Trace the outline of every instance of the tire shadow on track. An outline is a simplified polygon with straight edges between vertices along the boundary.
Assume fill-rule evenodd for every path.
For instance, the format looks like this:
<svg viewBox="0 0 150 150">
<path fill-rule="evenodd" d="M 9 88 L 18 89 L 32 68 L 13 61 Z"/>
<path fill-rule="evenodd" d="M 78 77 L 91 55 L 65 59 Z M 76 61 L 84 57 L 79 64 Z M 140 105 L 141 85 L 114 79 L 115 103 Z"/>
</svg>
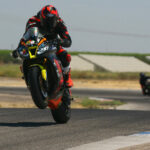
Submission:
<svg viewBox="0 0 150 150">
<path fill-rule="evenodd" d="M 56 123 L 54 122 L 19 122 L 15 123 L 0 123 L 0 128 L 1 126 L 14 127 L 35 127 L 48 126 L 56 125 Z"/>
</svg>

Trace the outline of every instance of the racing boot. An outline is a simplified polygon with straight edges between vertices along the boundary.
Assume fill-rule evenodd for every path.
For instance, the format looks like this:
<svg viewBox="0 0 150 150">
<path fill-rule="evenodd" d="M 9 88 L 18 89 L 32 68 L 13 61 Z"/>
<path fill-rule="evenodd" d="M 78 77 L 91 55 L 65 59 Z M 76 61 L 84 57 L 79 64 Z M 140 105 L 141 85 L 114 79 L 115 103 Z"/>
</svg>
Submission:
<svg viewBox="0 0 150 150">
<path fill-rule="evenodd" d="M 73 86 L 73 82 L 71 78 L 71 70 L 69 65 L 69 70 L 66 74 L 65 72 L 65 84 L 67 88 L 71 88 Z"/>
</svg>

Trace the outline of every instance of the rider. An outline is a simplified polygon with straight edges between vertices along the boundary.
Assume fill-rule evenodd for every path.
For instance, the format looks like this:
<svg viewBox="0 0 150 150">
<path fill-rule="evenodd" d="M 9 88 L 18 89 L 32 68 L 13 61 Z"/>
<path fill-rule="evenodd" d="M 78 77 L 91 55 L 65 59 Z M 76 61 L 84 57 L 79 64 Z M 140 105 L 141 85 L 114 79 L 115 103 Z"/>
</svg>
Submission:
<svg viewBox="0 0 150 150">
<path fill-rule="evenodd" d="M 67 28 L 63 21 L 59 16 L 57 9 L 52 5 L 48 5 L 44 7 L 37 13 L 37 14 L 29 19 L 26 25 L 26 30 L 24 34 L 31 28 L 34 27 L 38 27 L 40 33 L 44 35 L 47 39 L 48 40 L 53 40 L 57 39 L 59 47 L 58 46 L 58 50 L 56 54 L 58 58 L 59 58 L 61 62 L 63 67 L 63 71 L 65 72 L 65 83 L 68 88 L 72 87 L 73 85 L 72 78 L 71 80 L 70 67 L 71 55 L 67 53 L 68 52 L 61 47 L 70 47 L 72 43 L 71 38 L 67 30 Z M 25 41 L 24 37 L 22 37 L 19 44 L 17 49 L 15 50 L 14 50 L 12 54 L 14 58 L 17 58 L 19 49 Z M 58 37 L 59 35 L 59 39 Z"/>
<path fill-rule="evenodd" d="M 146 83 L 147 79 L 150 79 L 150 77 L 145 75 L 142 71 L 140 74 L 140 78 L 139 81 L 142 88 L 143 94 L 146 94 Z"/>
</svg>

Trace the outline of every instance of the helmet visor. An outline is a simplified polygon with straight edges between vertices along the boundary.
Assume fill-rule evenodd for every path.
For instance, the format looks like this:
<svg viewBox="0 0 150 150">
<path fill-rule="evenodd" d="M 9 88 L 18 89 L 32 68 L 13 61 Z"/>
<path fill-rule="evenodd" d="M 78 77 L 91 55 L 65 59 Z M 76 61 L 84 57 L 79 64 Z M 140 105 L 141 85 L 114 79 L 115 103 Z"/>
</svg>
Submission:
<svg viewBox="0 0 150 150">
<path fill-rule="evenodd" d="M 43 27 L 48 30 L 55 28 L 57 24 L 57 17 L 56 16 L 52 14 L 47 14 L 49 15 L 46 15 L 44 19 L 42 17 L 41 22 Z"/>
</svg>

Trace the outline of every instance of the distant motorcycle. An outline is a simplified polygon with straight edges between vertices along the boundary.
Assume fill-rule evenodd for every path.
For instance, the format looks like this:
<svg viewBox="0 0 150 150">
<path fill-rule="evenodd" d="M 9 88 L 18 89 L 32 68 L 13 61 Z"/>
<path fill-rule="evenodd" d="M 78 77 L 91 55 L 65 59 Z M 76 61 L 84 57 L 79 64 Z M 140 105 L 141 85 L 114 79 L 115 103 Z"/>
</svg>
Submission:
<svg viewBox="0 0 150 150">
<path fill-rule="evenodd" d="M 145 75 L 144 73 L 140 73 L 140 82 L 143 95 L 150 95 L 150 77 Z"/>
<path fill-rule="evenodd" d="M 19 56 L 22 58 L 23 62 L 21 69 L 27 86 L 30 91 L 33 100 L 36 106 L 41 109 L 45 109 L 47 106 L 50 108 L 52 115 L 54 119 L 57 123 L 66 123 L 70 118 L 71 112 L 70 105 L 70 101 L 71 97 L 69 89 L 65 87 L 64 80 L 64 75 L 62 70 L 62 66 L 60 60 L 57 58 L 56 53 L 58 44 L 56 40 L 51 41 L 47 41 L 47 39 L 41 36 L 34 37 L 35 32 L 37 35 L 37 29 L 33 27 L 28 35 L 28 36 L 33 37 L 26 41 L 25 45 L 19 53 Z"/>
<path fill-rule="evenodd" d="M 146 84 L 142 86 L 142 89 L 143 95 L 150 95 L 150 79 L 147 79 L 145 83 Z"/>
</svg>

